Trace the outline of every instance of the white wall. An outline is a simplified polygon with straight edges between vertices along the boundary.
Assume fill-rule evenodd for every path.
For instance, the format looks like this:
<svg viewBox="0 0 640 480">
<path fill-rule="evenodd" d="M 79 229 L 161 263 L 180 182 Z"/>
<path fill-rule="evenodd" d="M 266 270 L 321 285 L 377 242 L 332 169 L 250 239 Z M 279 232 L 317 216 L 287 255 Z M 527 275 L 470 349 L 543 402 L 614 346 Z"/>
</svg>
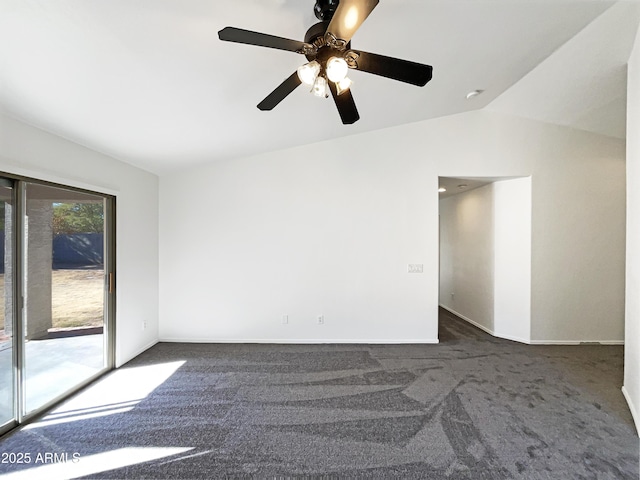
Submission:
<svg viewBox="0 0 640 480">
<path fill-rule="evenodd" d="M 621 343 L 624 337 L 624 309 L 625 193 L 625 155 L 623 142 L 616 143 L 594 137 L 590 141 L 567 137 L 569 142 L 544 156 L 533 171 L 532 182 L 533 194 L 532 217 L 532 341 L 542 343 L 567 342 L 580 340 Z"/>
<path fill-rule="evenodd" d="M 531 292 L 532 194 L 531 177 L 527 177 L 496 182 L 493 184 L 494 204 L 494 333 L 500 337 L 523 342 L 531 342 Z"/>
<path fill-rule="evenodd" d="M 626 295 L 625 354 L 624 393 L 634 417 L 637 428 L 640 432 L 640 133 L 640 36 L 638 34 L 628 67 L 627 139 L 627 209 L 626 213 L 627 229 Z"/>
<path fill-rule="evenodd" d="M 158 178 L 154 175 L 25 124 L 0 115 L 0 172 L 17 174 L 114 195 L 117 197 L 117 243 L 116 258 L 117 266 L 116 329 L 116 364 L 119 366 L 158 341 Z M 146 331 L 141 327 L 146 320 L 147 326 Z"/>
<path fill-rule="evenodd" d="M 439 175 L 448 177 L 471 176 L 531 176 L 532 187 L 531 342 L 536 343 L 578 343 L 582 341 L 622 343 L 624 325 L 625 178 L 625 141 L 567 128 L 483 111 L 478 113 L 483 119 L 483 125 L 474 125 L 472 131 L 462 128 L 441 136 L 469 147 L 467 155 L 451 155 L 441 160 Z M 422 138 L 431 140 L 431 136 L 421 133 Z M 477 141 L 477 133 L 485 141 Z"/>
<path fill-rule="evenodd" d="M 438 328 L 432 321 L 437 305 L 428 295 L 435 288 L 432 264 L 423 274 L 407 272 L 408 264 L 429 264 L 428 251 L 436 245 L 437 235 L 423 219 L 431 207 L 437 216 L 437 205 L 427 199 L 437 190 L 437 179 L 429 179 L 413 157 L 399 154 L 394 145 L 381 145 L 376 155 L 362 155 L 358 145 L 345 140 L 219 163 L 161 180 L 161 339 L 194 341 L 359 342 L 435 342 Z M 317 315 L 324 315 L 324 325 L 317 325 Z M 282 315 L 288 315 L 289 323 L 283 326 Z"/>
<path fill-rule="evenodd" d="M 494 256 L 493 185 L 489 184 L 479 188 L 442 199 L 439 204 L 440 218 L 440 305 L 490 332 L 494 332 Z"/>
<path fill-rule="evenodd" d="M 224 161 L 160 179 L 160 249 L 161 297 L 160 338 L 165 340 L 284 341 L 436 341 L 438 284 L 438 176 L 532 176 L 532 340 L 570 342 L 588 340 L 621 341 L 623 328 L 624 270 L 624 141 L 495 113 L 477 111 L 237 160 Z M 407 263 L 424 263 L 424 274 L 407 274 Z M 317 314 L 324 314 L 327 322 L 321 327 L 314 323 Z M 288 313 L 290 323 L 283 327 L 280 318 Z"/>
</svg>

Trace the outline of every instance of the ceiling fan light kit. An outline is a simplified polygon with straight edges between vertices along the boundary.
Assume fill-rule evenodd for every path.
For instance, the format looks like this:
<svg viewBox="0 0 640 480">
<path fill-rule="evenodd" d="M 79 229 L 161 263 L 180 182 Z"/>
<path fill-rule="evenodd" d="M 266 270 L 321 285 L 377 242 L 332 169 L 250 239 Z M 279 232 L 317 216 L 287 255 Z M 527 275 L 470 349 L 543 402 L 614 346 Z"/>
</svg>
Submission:
<svg viewBox="0 0 640 480">
<path fill-rule="evenodd" d="M 348 77 L 348 69 L 355 69 L 422 87 L 432 79 L 432 66 L 351 49 L 351 38 L 369 15 L 378 4 L 380 0 L 316 0 L 314 12 L 319 21 L 306 32 L 304 42 L 297 41 L 233 27 L 226 27 L 218 32 L 220 40 L 259 46 L 294 52 L 306 56 L 308 62 L 302 65 L 258 105 L 259 110 L 271 110 L 301 84 L 307 85 L 315 96 L 324 97 L 332 95 L 343 124 L 353 124 L 360 118 L 351 91 L 352 82 Z"/>
</svg>

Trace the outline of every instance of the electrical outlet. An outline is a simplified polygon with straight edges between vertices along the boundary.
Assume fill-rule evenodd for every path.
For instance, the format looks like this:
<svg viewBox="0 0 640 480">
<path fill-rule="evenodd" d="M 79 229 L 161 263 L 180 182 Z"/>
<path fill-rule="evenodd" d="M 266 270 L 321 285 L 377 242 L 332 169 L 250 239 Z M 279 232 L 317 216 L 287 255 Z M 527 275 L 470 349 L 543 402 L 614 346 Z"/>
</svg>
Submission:
<svg viewBox="0 0 640 480">
<path fill-rule="evenodd" d="M 324 324 L 324 316 L 322 315 L 318 315 L 317 318 L 317 324 L 321 325 Z"/>
<path fill-rule="evenodd" d="M 147 322 L 148 321 L 144 320 L 142 322 L 142 330 L 146 330 L 147 328 Z"/>
<path fill-rule="evenodd" d="M 282 318 L 282 324 L 288 324 L 289 322 L 288 315 L 283 315 Z"/>
</svg>

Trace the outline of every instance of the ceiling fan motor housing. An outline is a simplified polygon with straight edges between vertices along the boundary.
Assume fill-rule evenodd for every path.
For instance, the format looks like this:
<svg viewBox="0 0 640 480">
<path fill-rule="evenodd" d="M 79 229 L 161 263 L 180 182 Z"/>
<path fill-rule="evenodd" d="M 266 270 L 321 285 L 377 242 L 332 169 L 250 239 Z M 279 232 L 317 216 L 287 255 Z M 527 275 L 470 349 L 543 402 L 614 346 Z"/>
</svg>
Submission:
<svg viewBox="0 0 640 480">
<path fill-rule="evenodd" d="M 316 60 L 322 64 L 332 56 L 341 56 L 342 52 L 338 52 L 337 50 L 326 44 L 325 39 L 325 32 L 326 34 L 330 21 L 321 21 L 310 27 L 307 31 L 304 38 L 305 43 L 312 44 L 317 47 L 317 51 L 312 53 L 306 53 L 305 56 L 309 61 Z M 351 42 L 347 42 L 346 48 L 347 50 L 351 47 Z"/>
<path fill-rule="evenodd" d="M 326 32 L 329 25 L 329 21 L 321 21 L 311 26 L 307 31 L 304 38 L 305 43 L 312 44 L 319 38 L 323 38 Z"/>
</svg>

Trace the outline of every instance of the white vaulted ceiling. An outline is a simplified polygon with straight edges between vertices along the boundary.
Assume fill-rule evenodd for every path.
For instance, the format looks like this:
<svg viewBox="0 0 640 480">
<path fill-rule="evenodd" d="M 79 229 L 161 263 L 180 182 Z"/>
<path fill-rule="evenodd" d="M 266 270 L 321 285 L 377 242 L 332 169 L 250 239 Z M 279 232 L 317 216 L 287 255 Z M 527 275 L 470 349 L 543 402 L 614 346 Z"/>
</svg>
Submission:
<svg viewBox="0 0 640 480">
<path fill-rule="evenodd" d="M 158 174 L 218 159 L 234 158 L 472 110 L 490 105 L 492 109 L 616 136 L 624 136 L 625 94 L 625 66 L 638 24 L 638 5 L 636 1 L 576 0 L 383 0 L 352 39 L 354 48 L 434 65 L 433 81 L 421 88 L 356 71 L 351 73 L 353 93 L 361 118 L 354 126 L 342 125 L 332 100 L 315 98 L 300 87 L 271 112 L 260 112 L 255 106 L 306 60 L 295 53 L 219 41 L 217 31 L 228 25 L 299 40 L 316 20 L 313 14 L 314 0 L 108 0 L 0 0 L 0 102 L 7 115 Z M 475 88 L 485 92 L 469 101 L 464 96 Z"/>
<path fill-rule="evenodd" d="M 533 69 L 523 78 L 505 92 L 489 106 L 490 110 L 525 116 L 541 121 L 563 125 L 621 138 L 626 137 L 626 66 L 638 28 L 640 4 L 628 2 L 620 2 L 610 8 Z"/>
</svg>

